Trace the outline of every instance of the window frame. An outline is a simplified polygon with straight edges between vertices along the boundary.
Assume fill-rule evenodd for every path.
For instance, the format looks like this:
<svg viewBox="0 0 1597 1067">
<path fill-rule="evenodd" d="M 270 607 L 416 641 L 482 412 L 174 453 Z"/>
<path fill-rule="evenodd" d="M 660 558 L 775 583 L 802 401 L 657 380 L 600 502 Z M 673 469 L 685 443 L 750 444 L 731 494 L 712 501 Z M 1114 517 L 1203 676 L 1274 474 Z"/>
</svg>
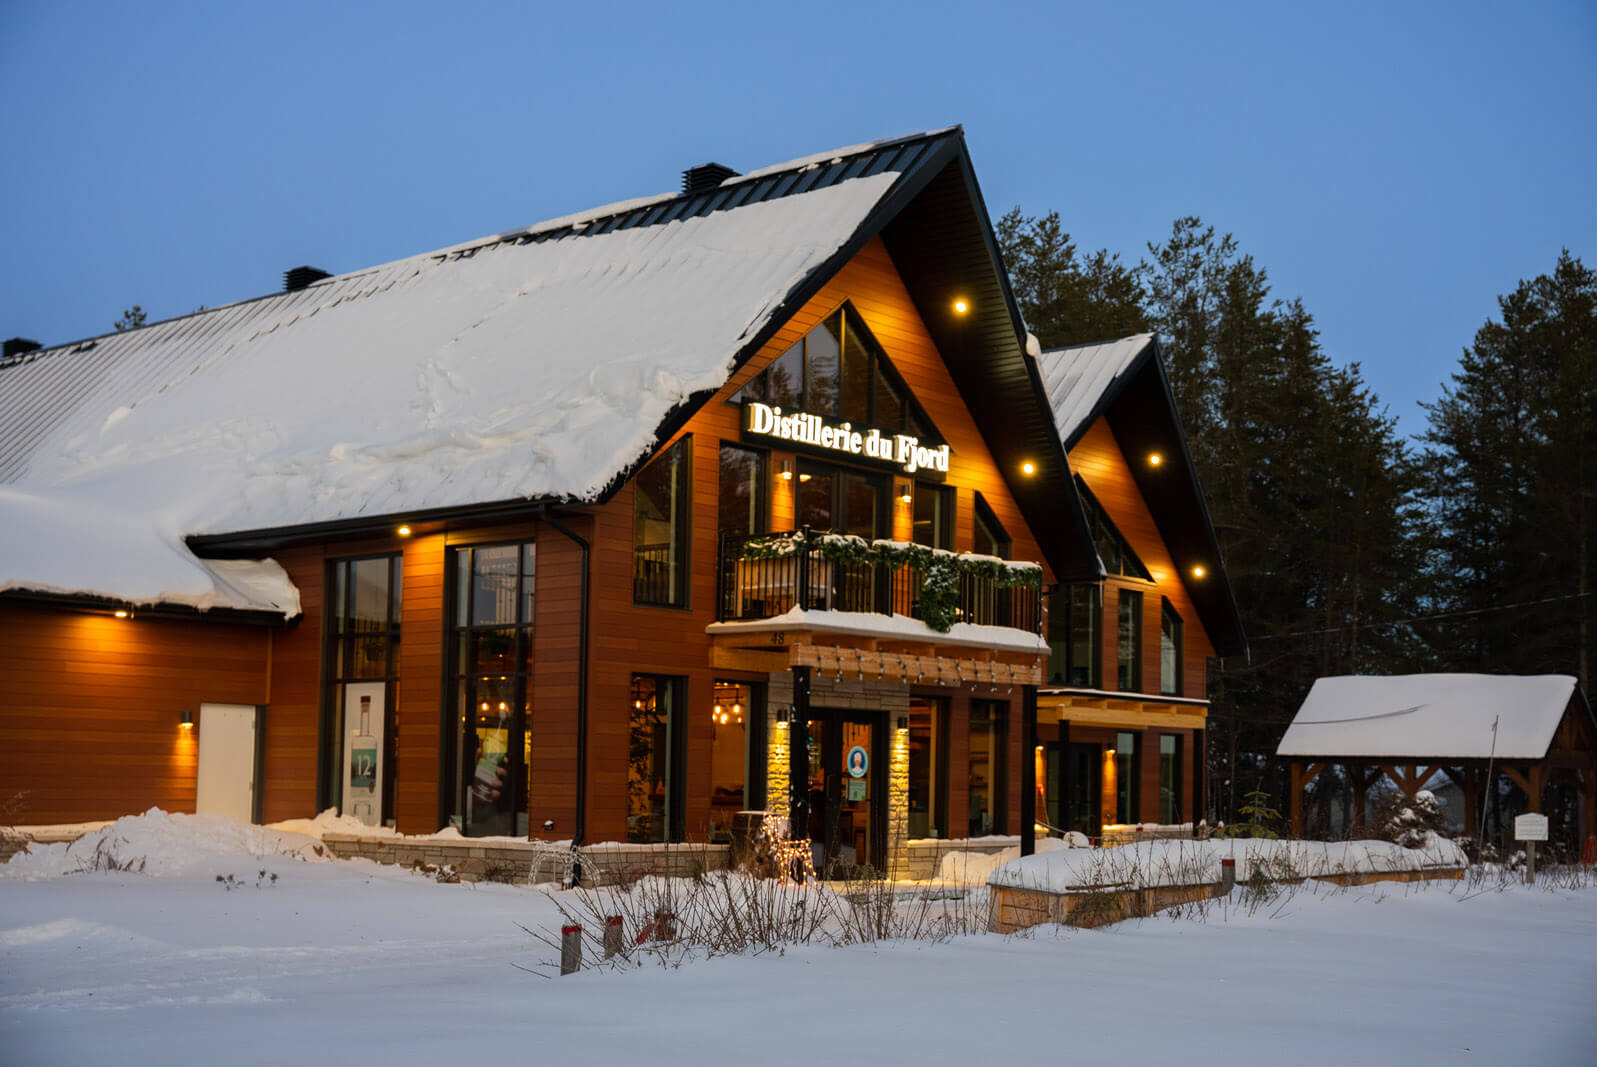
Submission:
<svg viewBox="0 0 1597 1067">
<path fill-rule="evenodd" d="M 692 469 L 693 461 L 692 435 L 686 435 L 658 453 L 633 476 L 634 507 L 633 514 L 633 600 L 634 606 L 655 607 L 686 611 L 691 610 Z M 650 599 L 641 592 L 646 588 L 639 576 L 640 563 L 638 537 L 641 518 L 639 510 L 645 497 L 637 481 L 649 470 L 659 464 L 668 461 L 676 463 L 679 476 L 671 506 L 680 513 L 666 518 L 681 549 L 674 560 L 668 560 L 668 588 L 674 583 L 676 595 L 662 600 Z"/>
<path fill-rule="evenodd" d="M 911 542 L 928 547 L 953 551 L 955 520 L 956 494 L 954 487 L 917 479 L 912 482 L 911 527 Z M 929 498 L 939 502 L 937 518 L 933 520 L 936 527 L 933 544 L 917 540 L 916 528 L 921 521 L 916 514 L 924 493 Z"/>
<path fill-rule="evenodd" d="M 753 528 L 746 532 L 748 536 L 758 536 L 769 532 L 771 487 L 771 453 L 769 449 L 756 447 L 734 440 L 723 439 L 719 443 L 717 451 L 717 535 L 722 536 L 729 534 L 722 508 L 724 500 L 726 464 L 725 457 L 728 452 L 746 453 L 755 461 L 755 498 L 752 505 L 754 516 Z"/>
<path fill-rule="evenodd" d="M 972 761 L 969 740 L 975 730 L 977 708 L 984 708 L 990 727 L 991 748 L 988 755 L 991 762 L 992 774 L 987 785 L 989 810 L 992 824 L 985 834 L 1007 834 L 1007 797 L 1009 704 L 1000 700 L 971 699 L 967 709 L 967 737 L 965 757 L 967 766 L 967 836 L 979 836 L 969 829 L 969 768 Z"/>
<path fill-rule="evenodd" d="M 1159 737 L 1159 819 L 1161 825 L 1178 825 L 1182 820 L 1184 740 L 1181 734 L 1161 733 Z M 1166 761 L 1165 743 L 1168 739 L 1172 744 L 1173 752 L 1169 753 L 1169 762 Z M 1170 773 L 1169 785 L 1166 789 L 1166 771 L 1168 765 Z M 1168 811 L 1165 805 L 1168 796 Z"/>
<path fill-rule="evenodd" d="M 511 680 L 511 737 L 507 743 L 507 778 L 513 783 L 510 810 L 513 836 L 524 817 L 530 832 L 532 700 L 534 689 L 537 598 L 537 538 L 530 537 L 449 545 L 446 549 L 445 583 L 446 603 L 441 738 L 441 771 L 439 778 L 439 826 L 454 826 L 467 836 L 473 836 L 467 823 L 461 757 L 467 715 L 480 694 L 476 686 L 484 672 L 462 669 L 463 655 L 461 642 L 480 631 L 513 629 L 515 671 Z M 476 552 L 512 546 L 517 548 L 516 622 L 509 624 L 477 624 L 475 619 Z M 461 601 L 460 558 L 468 557 L 466 599 Z M 533 566 L 530 574 L 526 571 L 529 547 Z M 529 604 L 526 583 L 532 581 L 532 596 Z"/>
<path fill-rule="evenodd" d="M 1098 554 L 1106 572 L 1111 577 L 1120 578 L 1152 583 L 1151 573 L 1086 484 L 1081 475 L 1077 474 L 1074 479 L 1094 548 Z M 1114 542 L 1118 557 L 1117 567 L 1111 570 L 1108 561 L 1102 560 L 1102 552 L 1098 550 L 1100 536 L 1106 536 Z"/>
<path fill-rule="evenodd" d="M 990 554 L 1007 561 L 1013 557 L 1014 545 L 1013 539 L 998 519 L 980 491 L 973 491 L 973 531 L 972 552 L 977 551 L 975 542 L 977 524 L 987 527 L 989 535 L 994 542 L 997 550 Z"/>
<path fill-rule="evenodd" d="M 1124 692 L 1142 692 L 1143 664 L 1142 650 L 1143 604 L 1143 594 L 1141 590 L 1117 587 L 1117 645 L 1116 676 L 1117 690 Z M 1122 674 L 1126 669 L 1126 609 L 1128 605 L 1132 606 L 1132 622 L 1130 636 L 1130 685 Z"/>
<path fill-rule="evenodd" d="M 1161 677 L 1160 686 L 1161 696 L 1183 696 L 1183 666 L 1184 622 L 1167 597 L 1161 597 Z M 1173 666 L 1170 678 L 1165 678 L 1167 629 L 1173 630 L 1170 637 Z"/>
<path fill-rule="evenodd" d="M 393 551 L 369 553 L 326 559 L 324 573 L 324 605 L 337 605 L 335 610 L 323 612 L 318 720 L 317 773 L 317 811 L 337 806 L 342 812 L 343 724 L 340 690 L 347 683 L 384 682 L 384 776 L 380 822 L 383 826 L 393 819 L 393 796 L 397 754 L 395 722 L 403 605 L 403 552 Z M 384 630 L 366 637 L 386 639 L 386 665 L 382 678 L 358 678 L 347 670 L 348 655 L 340 655 L 341 638 L 347 637 L 342 623 L 351 616 L 354 582 L 345 581 L 340 598 L 339 569 L 378 558 L 390 560 L 388 604 Z"/>
<path fill-rule="evenodd" d="M 659 839 L 635 839 L 630 824 L 627 829 L 628 843 L 664 844 L 679 843 L 686 839 L 685 825 L 686 706 L 689 689 L 686 677 L 643 671 L 634 671 L 629 674 L 628 700 L 635 703 L 639 680 L 648 679 L 653 683 L 657 701 L 660 693 L 669 693 L 669 705 L 666 711 L 663 834 Z M 628 707 L 629 750 L 627 763 L 629 790 L 633 763 L 630 741 L 635 704 Z M 629 824 L 633 814 L 629 795 L 627 813 Z"/>
</svg>

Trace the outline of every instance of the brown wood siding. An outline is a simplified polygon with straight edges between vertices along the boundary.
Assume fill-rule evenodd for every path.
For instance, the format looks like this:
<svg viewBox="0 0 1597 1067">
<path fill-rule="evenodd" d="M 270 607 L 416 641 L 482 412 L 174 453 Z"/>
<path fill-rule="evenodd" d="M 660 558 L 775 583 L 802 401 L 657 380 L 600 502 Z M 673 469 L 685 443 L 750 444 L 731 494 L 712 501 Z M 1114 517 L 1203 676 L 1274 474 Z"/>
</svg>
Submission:
<svg viewBox="0 0 1597 1067">
<path fill-rule="evenodd" d="M 689 838 L 702 838 L 710 817 L 712 723 L 709 717 L 714 679 L 727 674 L 709 669 L 709 642 L 704 630 L 715 619 L 717 588 L 719 443 L 741 440 L 740 409 L 728 401 L 752 378 L 845 301 L 850 301 L 953 450 L 947 484 L 956 487 L 956 549 L 971 549 L 973 496 L 979 490 L 1013 541 L 1015 559 L 1041 560 L 1042 555 L 880 240 L 871 242 L 778 331 L 774 338 L 666 445 L 689 435 L 693 441 L 689 603 L 685 609 L 634 605 L 632 593 L 633 486 L 629 483 L 596 512 L 593 664 L 590 682 L 590 746 L 587 838 L 592 841 L 625 839 L 629 677 L 636 672 L 679 676 L 687 681 L 685 825 Z M 961 767 L 968 730 L 968 699 L 955 698 L 952 710 L 950 812 L 966 811 Z M 771 529 L 792 529 L 794 484 L 776 476 L 781 462 L 793 453 L 772 451 Z M 1019 775 L 1011 775 L 1006 817 L 1018 828 Z M 910 507 L 894 499 L 894 534 L 906 535 L 911 517 Z M 1010 719 L 1011 767 L 1020 744 L 1018 710 Z M 544 816 L 534 809 L 531 820 L 535 831 Z"/>
<path fill-rule="evenodd" d="M 317 803 L 317 761 L 320 727 L 320 672 L 322 647 L 325 562 L 320 545 L 281 552 L 275 557 L 300 591 L 302 615 L 288 628 L 274 633 L 271 651 L 271 682 L 264 731 L 262 814 L 264 822 L 315 816 Z"/>
<path fill-rule="evenodd" d="M 1159 694 L 1160 686 L 1161 597 L 1166 598 L 1183 621 L 1182 696 L 1206 700 L 1206 660 L 1215 653 L 1188 593 L 1185 583 L 1163 541 L 1132 476 L 1128 463 L 1105 419 L 1100 416 L 1068 455 L 1072 470 L 1081 477 L 1153 578 L 1151 582 L 1113 576 L 1105 581 L 1102 661 L 1104 689 L 1117 688 L 1118 590 L 1125 589 L 1143 592 L 1141 693 Z"/>
<path fill-rule="evenodd" d="M 179 812 L 194 811 L 197 736 L 179 727 L 181 711 L 198 712 L 201 702 L 266 704 L 269 630 L 258 627 L 145 617 L 127 619 L 4 603 L 0 608 L 0 800 L 23 794 L 10 822 L 32 824 L 112 819 L 152 807 Z"/>
</svg>

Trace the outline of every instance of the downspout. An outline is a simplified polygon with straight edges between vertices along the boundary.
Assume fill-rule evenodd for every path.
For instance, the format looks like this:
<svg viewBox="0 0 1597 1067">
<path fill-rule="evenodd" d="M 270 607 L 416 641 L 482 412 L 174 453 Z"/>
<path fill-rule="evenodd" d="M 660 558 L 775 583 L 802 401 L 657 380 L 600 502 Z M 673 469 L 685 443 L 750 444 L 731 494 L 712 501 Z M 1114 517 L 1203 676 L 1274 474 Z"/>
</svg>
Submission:
<svg viewBox="0 0 1597 1067">
<path fill-rule="evenodd" d="M 572 861 L 571 888 L 582 881 L 578 851 L 584 840 L 586 805 L 586 756 L 587 700 L 589 661 L 590 543 L 560 521 L 548 505 L 544 505 L 539 511 L 540 521 L 546 523 L 579 546 L 581 557 L 577 700 L 577 714 L 575 822 L 571 841 Z"/>
</svg>

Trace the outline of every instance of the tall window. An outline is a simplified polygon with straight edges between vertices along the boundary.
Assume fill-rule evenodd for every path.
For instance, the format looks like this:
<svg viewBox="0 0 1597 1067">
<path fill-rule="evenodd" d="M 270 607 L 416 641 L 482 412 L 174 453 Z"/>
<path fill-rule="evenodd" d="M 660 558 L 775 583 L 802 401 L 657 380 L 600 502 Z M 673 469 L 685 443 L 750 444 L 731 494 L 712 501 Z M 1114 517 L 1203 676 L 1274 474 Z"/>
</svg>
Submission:
<svg viewBox="0 0 1597 1067">
<path fill-rule="evenodd" d="M 1139 818 L 1139 785 L 1137 772 L 1139 765 L 1137 749 L 1138 735 L 1132 732 L 1121 732 L 1117 734 L 1115 756 L 1116 786 L 1116 822 L 1122 824 L 1136 823 Z"/>
<path fill-rule="evenodd" d="M 1099 555 L 1108 574 L 1151 580 L 1149 572 L 1104 511 L 1081 477 L 1077 476 L 1075 480 L 1080 500 Z"/>
<path fill-rule="evenodd" d="M 329 689 L 324 707 L 322 770 L 319 807 L 331 806 L 372 826 L 390 821 L 393 809 L 394 709 L 397 696 L 401 597 L 401 556 L 395 554 L 362 559 L 342 560 L 330 564 L 326 662 Z"/>
<path fill-rule="evenodd" d="M 953 493 L 949 488 L 923 482 L 916 482 L 913 492 L 913 539 L 915 543 L 934 548 L 952 549 L 953 509 Z"/>
<path fill-rule="evenodd" d="M 1177 824 L 1181 821 L 1180 800 L 1182 786 L 1181 779 L 1181 735 L 1163 734 L 1159 738 L 1159 785 L 1160 823 L 1167 825 Z"/>
<path fill-rule="evenodd" d="M 1049 619 L 1050 656 L 1048 670 L 1050 684 L 1082 688 L 1099 688 L 1101 684 L 1101 588 L 1096 584 L 1078 583 L 1066 586 L 1054 597 Z"/>
<path fill-rule="evenodd" d="M 1142 593 L 1137 591 L 1121 589 L 1118 594 L 1117 677 L 1118 688 L 1123 691 L 1141 691 L 1141 655 Z"/>
<path fill-rule="evenodd" d="M 749 399 L 893 431 L 914 434 L 926 444 L 937 439 L 930 423 L 881 348 L 851 305 L 845 303 L 746 385 L 736 399 Z"/>
<path fill-rule="evenodd" d="M 634 597 L 636 603 L 679 607 L 687 605 L 689 442 L 684 438 L 644 468 L 635 478 L 634 562 Z"/>
<path fill-rule="evenodd" d="M 1003 832 L 1005 725 L 1006 705 L 1000 702 L 972 701 L 970 705 L 970 722 L 968 752 L 969 814 L 968 835 L 974 837 Z"/>
<path fill-rule="evenodd" d="M 722 534 L 744 535 L 763 533 L 765 525 L 765 487 L 766 453 L 723 442 L 719 451 L 718 528 Z"/>
<path fill-rule="evenodd" d="M 1167 600 L 1163 600 L 1161 616 L 1161 694 L 1175 696 L 1181 695 L 1182 681 L 1182 660 L 1183 622 Z"/>
<path fill-rule="evenodd" d="M 974 538 L 973 551 L 977 554 L 989 555 L 1004 559 L 1010 558 L 1012 542 L 981 494 L 977 492 L 974 496 Z"/>
<path fill-rule="evenodd" d="M 948 837 L 947 809 L 946 702 L 937 698 L 913 698 L 909 706 L 908 833 L 910 839 Z"/>
<path fill-rule="evenodd" d="M 711 714 L 711 822 L 710 835 L 712 842 L 730 842 L 733 821 L 737 812 L 750 809 L 754 802 L 750 772 L 752 743 L 764 715 L 753 706 L 755 687 L 739 682 L 718 680 L 713 684 Z"/>
<path fill-rule="evenodd" d="M 679 679 L 653 675 L 633 674 L 631 680 L 631 707 L 629 721 L 629 765 L 627 795 L 627 831 L 629 842 L 682 841 L 682 732 L 679 713 L 682 686 Z"/>
<path fill-rule="evenodd" d="M 453 551 L 453 598 L 449 678 L 454 707 L 447 743 L 453 748 L 450 817 L 451 824 L 469 836 L 507 835 L 526 836 L 528 827 L 527 803 L 531 747 L 529 675 L 532 667 L 535 572 L 535 544 L 525 543 L 460 548 Z"/>
</svg>

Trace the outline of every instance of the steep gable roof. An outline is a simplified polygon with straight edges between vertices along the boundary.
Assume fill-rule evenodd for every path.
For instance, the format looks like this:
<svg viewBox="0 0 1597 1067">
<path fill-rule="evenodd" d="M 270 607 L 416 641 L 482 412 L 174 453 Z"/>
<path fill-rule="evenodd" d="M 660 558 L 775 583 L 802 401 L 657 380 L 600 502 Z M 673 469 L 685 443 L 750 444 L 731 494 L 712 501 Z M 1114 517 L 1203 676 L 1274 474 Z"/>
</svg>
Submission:
<svg viewBox="0 0 1597 1067">
<path fill-rule="evenodd" d="M 960 238 L 924 258 L 918 303 L 942 270 L 987 271 L 973 282 L 999 294 L 953 333 L 925 304 L 929 328 L 957 356 L 956 378 L 976 391 L 981 429 L 1014 438 L 1013 424 L 1048 420 L 1038 381 L 1020 346 L 1021 329 L 959 131 L 954 128 L 839 150 L 729 179 L 708 190 L 628 201 L 140 329 L 29 353 L 0 367 L 0 590 L 87 593 L 133 601 L 255 608 L 287 604 L 293 587 L 265 597 L 230 594 L 187 548 L 261 555 L 290 538 L 492 505 L 602 500 L 860 247 L 877 234 L 902 250 L 910 240 L 903 220 L 933 189 L 965 200 L 957 218 L 941 218 L 940 236 Z M 1061 513 L 1032 486 L 1018 486 L 1022 506 L 1044 531 L 1064 528 Z M 1080 554 L 1085 537 L 1043 536 L 1058 570 Z M 1069 484 L 1063 452 L 1036 457 L 1051 482 Z M 997 341 L 972 350 L 973 325 Z M 1035 438 L 1010 450 L 1036 452 Z"/>
<path fill-rule="evenodd" d="M 1218 656 L 1246 653 L 1245 635 L 1218 541 L 1154 335 L 1140 334 L 1113 341 L 1043 351 L 1038 361 L 1055 425 L 1067 451 L 1076 445 L 1098 417 L 1104 417 L 1128 457 L 1157 451 L 1164 459 L 1157 468 L 1133 460 L 1129 467 L 1161 537 L 1182 573 L 1182 579 Z M 1189 574 L 1196 563 L 1205 567 L 1205 578 L 1194 581 Z"/>
</svg>

